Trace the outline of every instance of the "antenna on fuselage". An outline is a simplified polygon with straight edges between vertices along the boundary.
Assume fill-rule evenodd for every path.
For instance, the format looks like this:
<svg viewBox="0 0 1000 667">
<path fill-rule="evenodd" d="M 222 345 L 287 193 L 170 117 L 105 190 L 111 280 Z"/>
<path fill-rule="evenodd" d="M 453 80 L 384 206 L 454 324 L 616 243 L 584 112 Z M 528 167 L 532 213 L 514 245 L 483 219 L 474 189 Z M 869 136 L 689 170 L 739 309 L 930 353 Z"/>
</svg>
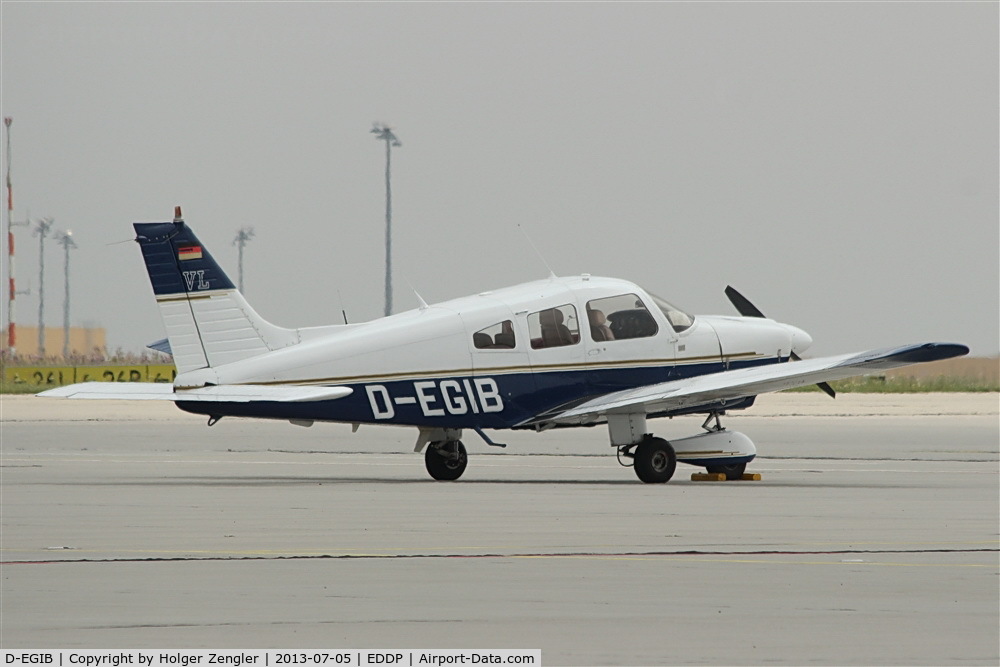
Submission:
<svg viewBox="0 0 1000 667">
<path fill-rule="evenodd" d="M 348 320 L 344 306 L 341 293 L 339 289 L 337 290 L 338 296 L 338 301 L 340 302 L 342 315 L 343 316 L 344 324 L 346 325 L 348 324 Z"/>
<path fill-rule="evenodd" d="M 528 243 L 538 256 L 543 264 L 549 272 L 549 278 L 554 280 L 557 276 L 547 262 L 544 257 L 520 223 L 518 223 L 517 226 L 524 236 Z"/>
<path fill-rule="evenodd" d="M 404 279 L 417 299 L 419 303 L 419 309 L 422 310 L 429 308 L 429 306 L 426 302 L 413 286 L 408 279 L 404 278 Z"/>
</svg>

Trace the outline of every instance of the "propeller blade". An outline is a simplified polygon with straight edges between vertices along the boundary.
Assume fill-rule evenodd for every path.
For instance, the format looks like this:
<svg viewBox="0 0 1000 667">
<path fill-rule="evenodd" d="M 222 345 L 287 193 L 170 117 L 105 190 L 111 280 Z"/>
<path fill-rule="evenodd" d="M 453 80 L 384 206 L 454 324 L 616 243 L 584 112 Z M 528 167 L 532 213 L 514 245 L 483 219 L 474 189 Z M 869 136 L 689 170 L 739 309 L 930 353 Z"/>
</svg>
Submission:
<svg viewBox="0 0 1000 667">
<path fill-rule="evenodd" d="M 821 382 L 816 385 L 828 395 L 832 398 L 836 399 L 836 391 L 826 382 Z"/>
<path fill-rule="evenodd" d="M 735 289 L 731 286 L 727 286 L 725 290 L 726 295 L 742 316 L 749 317 L 765 318 L 766 316 L 747 299 Z"/>
<path fill-rule="evenodd" d="M 766 316 L 747 299 L 735 289 L 731 286 L 727 286 L 725 290 L 726 295 L 741 315 L 747 317 L 766 318 Z M 836 398 L 836 391 L 826 382 L 821 382 L 815 385 L 832 398 Z M 793 350 L 790 354 L 792 361 L 800 361 L 801 359 Z"/>
<path fill-rule="evenodd" d="M 832 398 L 836 398 L 836 391 L 826 382 L 820 382 L 815 385 Z M 800 361 L 802 358 L 793 351 L 792 351 L 790 355 L 793 361 Z"/>
</svg>

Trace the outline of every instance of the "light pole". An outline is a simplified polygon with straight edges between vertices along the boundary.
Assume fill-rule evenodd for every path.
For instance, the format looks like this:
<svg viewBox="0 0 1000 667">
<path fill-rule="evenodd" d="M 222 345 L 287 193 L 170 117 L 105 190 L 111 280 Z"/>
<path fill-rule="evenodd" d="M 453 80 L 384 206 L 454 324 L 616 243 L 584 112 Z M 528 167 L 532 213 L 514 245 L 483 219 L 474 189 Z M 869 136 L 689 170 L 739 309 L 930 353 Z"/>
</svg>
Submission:
<svg viewBox="0 0 1000 667">
<path fill-rule="evenodd" d="M 244 282 L 243 259 L 245 244 L 254 237 L 254 231 L 252 227 L 241 227 L 238 231 L 237 235 L 233 241 L 233 245 L 238 246 L 238 280 L 240 293 L 245 294 L 244 289 Z"/>
<path fill-rule="evenodd" d="M 391 252 L 391 184 L 390 180 L 391 168 L 391 147 L 401 147 L 401 143 L 388 126 L 376 122 L 371 131 L 377 138 L 386 142 L 386 168 L 385 172 L 386 188 L 386 237 L 385 244 L 386 250 L 385 303 L 385 316 L 389 316 L 392 312 Z"/>
<path fill-rule="evenodd" d="M 39 268 L 39 300 L 38 323 L 38 357 L 45 357 L 45 335 L 44 312 L 44 241 L 53 224 L 52 218 L 45 218 L 37 221 L 34 234 L 39 236 L 39 247 L 40 251 Z"/>
<path fill-rule="evenodd" d="M 64 249 L 64 262 L 65 290 L 63 316 L 63 357 L 64 361 L 69 358 L 70 346 L 70 282 L 69 278 L 70 254 L 70 249 L 76 249 L 77 246 L 73 239 L 71 229 L 55 236 L 56 240 Z"/>
</svg>

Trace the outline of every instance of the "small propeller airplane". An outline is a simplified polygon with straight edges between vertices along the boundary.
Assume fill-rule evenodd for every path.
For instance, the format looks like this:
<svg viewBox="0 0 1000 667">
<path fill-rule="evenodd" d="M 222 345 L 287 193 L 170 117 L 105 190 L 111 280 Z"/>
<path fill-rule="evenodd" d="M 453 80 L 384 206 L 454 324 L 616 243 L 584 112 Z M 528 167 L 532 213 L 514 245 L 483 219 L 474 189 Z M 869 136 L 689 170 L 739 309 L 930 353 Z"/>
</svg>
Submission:
<svg viewBox="0 0 1000 667">
<path fill-rule="evenodd" d="M 631 282 L 588 275 L 549 278 L 435 304 L 363 323 L 292 329 L 272 325 L 256 313 L 184 221 L 178 206 L 173 222 L 133 224 L 168 337 L 154 347 L 171 352 L 178 373 L 173 384 L 88 382 L 49 390 L 39 395 L 72 398 L 169 400 L 185 411 L 208 416 L 210 426 L 223 417 L 274 418 L 309 427 L 316 421 L 415 427 L 418 431 L 415 452 L 424 452 L 426 469 L 435 480 L 456 480 L 469 462 L 462 432 L 473 430 L 489 445 L 504 447 L 492 441 L 484 429 L 546 429 L 606 424 L 620 463 L 631 466 L 642 483 L 667 483 L 680 461 L 738 480 L 757 453 L 753 442 L 744 434 L 724 429 L 719 418 L 728 411 L 749 408 L 758 394 L 817 383 L 833 397 L 828 381 L 967 354 L 968 346 L 952 343 L 928 343 L 804 360 L 800 356 L 813 341 L 804 330 L 769 319 L 731 286 L 725 292 L 741 316 L 692 316 Z M 648 419 L 686 414 L 706 414 L 701 433 L 669 442 L 650 433 Z"/>
</svg>

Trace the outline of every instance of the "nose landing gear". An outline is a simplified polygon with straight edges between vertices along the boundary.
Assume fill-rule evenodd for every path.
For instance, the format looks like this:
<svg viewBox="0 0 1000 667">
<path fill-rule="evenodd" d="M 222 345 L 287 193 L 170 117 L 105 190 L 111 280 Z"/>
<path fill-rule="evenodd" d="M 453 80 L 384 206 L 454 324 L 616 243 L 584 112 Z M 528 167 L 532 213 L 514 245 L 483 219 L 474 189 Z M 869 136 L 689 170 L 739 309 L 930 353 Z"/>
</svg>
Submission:
<svg viewBox="0 0 1000 667">
<path fill-rule="evenodd" d="M 709 464 L 705 466 L 708 473 L 713 474 L 725 474 L 728 481 L 740 480 L 745 472 L 747 463 L 744 461 L 736 463 L 729 463 Z M 721 433 L 726 430 L 721 424 L 720 413 L 716 411 L 709 413 L 702 427 L 707 433 Z M 709 425 L 714 419 L 714 425 Z"/>
</svg>

